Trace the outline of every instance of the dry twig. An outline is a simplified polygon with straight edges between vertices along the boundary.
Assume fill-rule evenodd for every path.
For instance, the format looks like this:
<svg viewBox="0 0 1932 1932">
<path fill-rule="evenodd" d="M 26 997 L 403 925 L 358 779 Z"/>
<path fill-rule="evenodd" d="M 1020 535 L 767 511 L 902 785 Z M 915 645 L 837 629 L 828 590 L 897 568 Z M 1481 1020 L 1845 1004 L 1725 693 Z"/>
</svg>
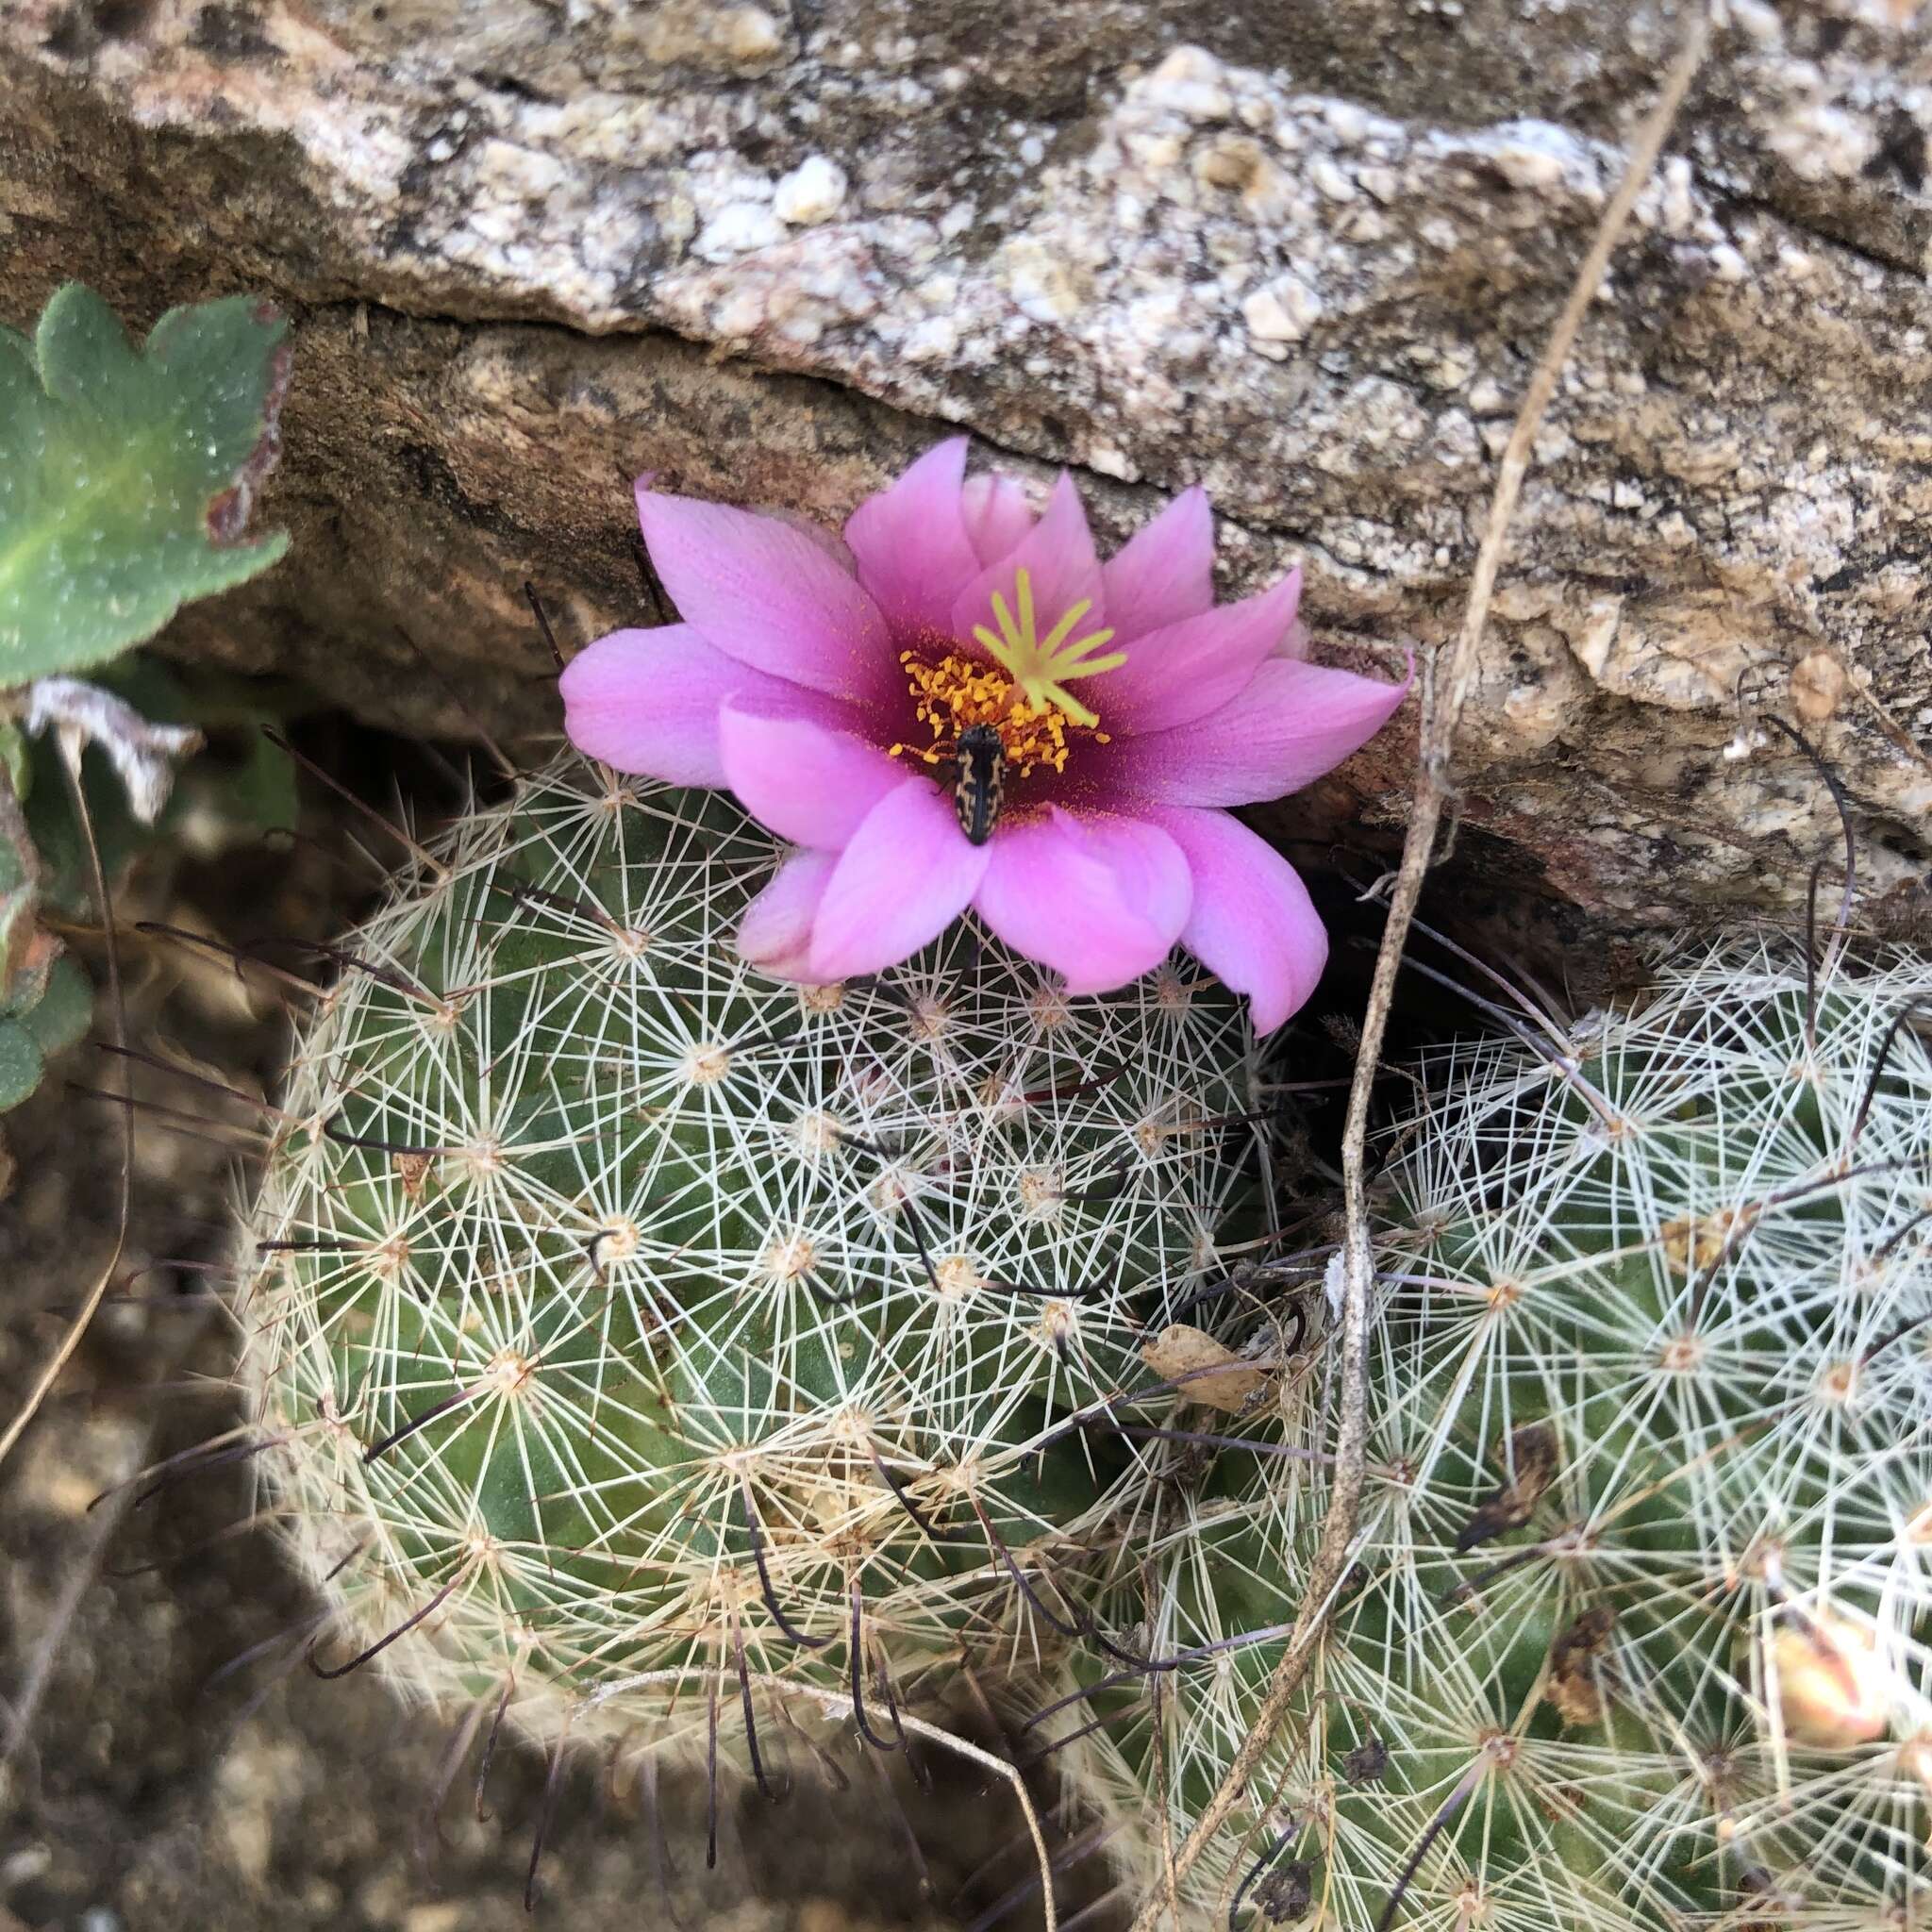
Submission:
<svg viewBox="0 0 1932 1932">
<path fill-rule="evenodd" d="M 1445 675 L 1425 677 L 1418 775 L 1412 808 L 1368 1001 L 1347 1114 L 1342 1161 L 1346 1223 L 1341 1414 L 1334 1486 L 1322 1539 L 1293 1630 L 1253 1725 L 1224 1776 L 1177 1852 L 1159 1890 L 1141 1906 L 1130 1932 L 1154 1932 L 1179 1880 L 1195 1863 L 1244 1793 L 1288 1709 L 1316 1651 L 1355 1537 L 1364 1480 L 1368 1426 L 1366 1373 L 1374 1263 L 1366 1203 L 1366 1145 L 1369 1106 L 1402 955 L 1445 806 L 1455 793 L 1449 774 L 1456 733 L 1474 677 L 1491 601 L 1535 440 L 1577 333 L 1639 195 L 1648 180 L 1704 57 L 1710 25 L 1700 7 L 1629 156 L 1624 177 L 1607 206 L 1524 396 L 1505 451 L 1460 630 L 1452 648 Z"/>
</svg>

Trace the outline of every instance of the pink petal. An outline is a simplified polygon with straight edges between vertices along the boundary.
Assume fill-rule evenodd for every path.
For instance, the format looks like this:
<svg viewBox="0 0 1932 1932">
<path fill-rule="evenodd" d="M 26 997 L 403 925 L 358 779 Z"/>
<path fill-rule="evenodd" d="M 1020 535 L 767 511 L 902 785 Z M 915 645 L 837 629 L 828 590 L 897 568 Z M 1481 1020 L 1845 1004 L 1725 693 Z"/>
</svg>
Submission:
<svg viewBox="0 0 1932 1932">
<path fill-rule="evenodd" d="M 1018 547 L 1034 525 L 1035 518 L 1024 489 L 1014 479 L 992 472 L 967 478 L 962 490 L 961 509 L 968 535 L 981 565 L 993 565 Z"/>
<path fill-rule="evenodd" d="M 749 666 L 816 691 L 866 703 L 900 691 L 899 669 L 885 621 L 870 596 L 819 542 L 781 521 L 720 505 L 640 489 L 638 513 L 651 558 L 682 618 L 717 649 Z"/>
<path fill-rule="evenodd" d="M 806 537 L 819 548 L 848 576 L 858 576 L 858 562 L 841 534 L 827 527 L 807 512 L 788 507 L 761 503 L 751 507 L 752 513 L 783 523 Z"/>
<path fill-rule="evenodd" d="M 675 625 L 645 629 L 621 629 L 592 641 L 573 658 L 560 676 L 567 735 L 577 749 L 624 772 L 644 774 L 675 784 L 717 788 L 726 782 L 719 747 L 718 712 L 727 698 L 740 697 L 776 716 L 811 716 L 829 724 L 852 715 L 837 701 L 757 671 L 713 648 L 688 625 Z"/>
<path fill-rule="evenodd" d="M 1087 682 L 1080 692 L 1109 732 L 1148 733 L 1189 724 L 1222 707 L 1248 688 L 1262 661 L 1277 651 L 1292 626 L 1301 590 L 1298 570 L 1273 589 L 1231 605 L 1210 609 L 1137 638 L 1127 648 L 1127 662 Z"/>
<path fill-rule="evenodd" d="M 1208 499 L 1203 489 L 1191 488 L 1177 497 L 1102 567 L 1105 605 L 1119 642 L 1207 612 L 1213 605 L 1214 532 Z"/>
<path fill-rule="evenodd" d="M 807 851 L 792 856 L 746 909 L 738 931 L 739 951 L 751 963 L 775 977 L 798 980 L 809 979 L 808 961 L 811 926 L 836 863 L 835 854 Z"/>
<path fill-rule="evenodd" d="M 969 903 L 987 868 L 991 847 L 972 845 L 961 831 L 952 801 L 926 777 L 909 777 L 874 808 L 841 854 L 815 923 L 809 958 L 811 977 L 829 981 L 879 971 L 907 958 L 939 935 Z"/>
<path fill-rule="evenodd" d="M 1328 954 L 1327 934 L 1295 869 L 1259 836 L 1221 810 L 1168 808 L 1150 816 L 1173 837 L 1186 856 L 1193 882 L 1192 908 L 1178 941 L 1229 989 L 1249 996 L 1256 1033 L 1271 1033 L 1307 1002 L 1320 978 Z"/>
<path fill-rule="evenodd" d="M 808 848 L 834 852 L 841 850 L 874 806 L 906 780 L 907 770 L 862 738 L 807 719 L 767 715 L 729 704 L 722 711 L 718 728 L 725 782 L 751 814 L 782 838 Z"/>
<path fill-rule="evenodd" d="M 1105 782 L 1115 796 L 1166 804 L 1226 807 L 1275 799 L 1301 788 L 1334 767 L 1373 738 L 1405 700 L 1409 680 L 1394 685 L 1345 672 L 1278 657 L 1263 662 L 1245 690 L 1220 708 L 1185 725 L 1124 740 L 1110 746 Z"/>
<path fill-rule="evenodd" d="M 1121 987 L 1164 960 L 1188 920 L 1192 888 L 1185 858 L 1174 840 L 1156 824 L 1121 817 L 1077 818 L 1056 806 L 1046 813 L 1002 828 L 991 843 L 993 858 L 974 903 L 987 924 L 1009 947 L 1061 973 L 1072 993 L 1096 992 Z"/>
<path fill-rule="evenodd" d="M 1085 599 L 1092 606 L 1074 636 L 1101 627 L 1105 624 L 1100 569 L 1079 496 L 1069 475 L 1062 471 L 1043 515 L 1015 548 L 979 575 L 960 592 L 953 607 L 950 631 L 956 640 L 971 641 L 976 625 L 999 631 L 991 602 L 995 591 L 1004 597 L 1008 609 L 1017 617 L 1015 580 L 1019 568 L 1029 570 L 1038 635 L 1043 639 L 1067 610 Z"/>
<path fill-rule="evenodd" d="M 961 508 L 961 491 L 968 439 L 948 439 L 922 456 L 891 487 L 861 503 L 845 525 L 845 540 L 857 560 L 859 580 L 899 634 L 949 636 L 953 601 L 983 567 L 969 537 Z"/>
</svg>

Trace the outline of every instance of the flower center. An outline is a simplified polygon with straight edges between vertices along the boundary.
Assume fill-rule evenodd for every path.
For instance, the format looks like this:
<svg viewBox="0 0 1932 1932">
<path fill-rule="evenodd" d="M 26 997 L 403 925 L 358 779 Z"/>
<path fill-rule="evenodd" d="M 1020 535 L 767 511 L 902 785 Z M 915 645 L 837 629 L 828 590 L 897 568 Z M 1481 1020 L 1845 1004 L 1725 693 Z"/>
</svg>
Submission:
<svg viewBox="0 0 1932 1932">
<path fill-rule="evenodd" d="M 1001 670 L 951 653 L 931 665 L 909 652 L 900 654 L 918 718 L 933 733 L 930 745 L 893 744 L 891 755 L 914 757 L 931 766 L 958 758 L 960 737 L 974 726 L 990 726 L 997 733 L 1004 757 L 1022 777 L 1041 764 L 1063 772 L 1068 755 L 1067 715 L 1055 705 L 1030 705 Z"/>
<path fill-rule="evenodd" d="M 1066 769 L 1070 726 L 1091 730 L 1094 742 L 1109 742 L 1096 712 L 1072 697 L 1065 685 L 1126 662 L 1124 651 L 1094 656 L 1113 636 L 1111 629 L 1101 629 L 1067 642 L 1091 605 L 1085 599 L 1069 609 L 1043 639 L 1038 635 L 1029 572 L 1016 571 L 1017 618 L 997 591 L 991 600 L 1000 633 L 976 625 L 974 635 L 995 660 L 990 664 L 951 652 L 933 663 L 909 651 L 900 654 L 918 718 L 933 734 L 929 745 L 893 744 L 891 756 L 912 756 L 932 766 L 957 758 L 962 735 L 975 727 L 990 727 L 997 735 L 1003 758 L 1024 778 L 1042 764 L 1057 773 Z"/>
</svg>

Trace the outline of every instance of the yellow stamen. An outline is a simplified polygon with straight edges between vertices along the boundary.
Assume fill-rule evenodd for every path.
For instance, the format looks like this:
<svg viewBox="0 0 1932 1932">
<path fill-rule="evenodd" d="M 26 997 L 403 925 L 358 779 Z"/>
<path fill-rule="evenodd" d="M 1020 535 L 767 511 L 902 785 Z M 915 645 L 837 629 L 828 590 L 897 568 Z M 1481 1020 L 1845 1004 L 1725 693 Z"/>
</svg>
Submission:
<svg viewBox="0 0 1932 1932">
<path fill-rule="evenodd" d="M 1072 744 L 1068 730 L 1074 723 L 1060 706 L 1029 703 L 1001 669 L 953 653 L 932 664 L 907 651 L 900 656 L 915 703 L 915 717 L 933 733 L 930 746 L 901 743 L 890 746 L 890 756 L 913 758 L 931 767 L 956 755 L 960 735 L 974 724 L 990 724 L 999 733 L 1004 755 L 1018 776 L 1024 777 L 1041 766 L 1063 772 Z"/>
<path fill-rule="evenodd" d="M 1063 614 L 1043 640 L 1038 635 L 1030 573 L 1024 568 L 1015 571 L 1017 619 L 999 591 L 991 599 L 998 633 L 982 625 L 974 627 L 974 635 L 1007 673 L 1026 705 L 1037 714 L 1055 709 L 1072 723 L 1091 728 L 1099 724 L 1099 715 L 1072 696 L 1065 687 L 1073 681 L 1116 668 L 1127 660 L 1124 650 L 1094 657 L 1115 635 L 1110 627 L 1095 630 L 1067 646 L 1068 639 L 1091 608 L 1091 600 L 1082 600 Z"/>
</svg>

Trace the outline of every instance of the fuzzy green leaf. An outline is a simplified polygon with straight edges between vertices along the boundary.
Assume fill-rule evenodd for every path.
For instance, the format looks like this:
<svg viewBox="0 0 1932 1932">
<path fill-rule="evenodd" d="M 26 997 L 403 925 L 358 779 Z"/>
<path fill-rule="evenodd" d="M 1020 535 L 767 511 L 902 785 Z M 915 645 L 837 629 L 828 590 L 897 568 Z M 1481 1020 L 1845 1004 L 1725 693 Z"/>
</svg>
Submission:
<svg viewBox="0 0 1932 1932">
<path fill-rule="evenodd" d="M 13 330 L 0 330 L 0 689 L 99 663 L 155 633 L 185 601 L 238 585 L 276 561 L 288 545 L 285 531 L 243 541 L 251 502 L 278 454 L 277 417 L 288 376 L 287 322 L 250 297 L 234 297 L 170 310 L 137 350 L 105 302 L 80 284 L 68 284 L 48 301 L 32 343 Z"/>
<path fill-rule="evenodd" d="M 0 907 L 13 901 L 31 907 L 38 875 L 34 852 L 9 785 L 4 804 L 11 808 L 0 815 Z M 0 952 L 5 949 L 8 913 L 0 909 Z"/>
<path fill-rule="evenodd" d="M 17 800 L 25 798 L 31 768 L 27 743 L 24 733 L 11 720 L 0 719 L 0 785 L 8 786 Z"/>
<path fill-rule="evenodd" d="M 39 867 L 28 826 L 19 808 L 14 787 L 6 772 L 0 772 L 0 1015 L 37 996 L 48 951 L 38 936 Z"/>
<path fill-rule="evenodd" d="M 14 1015 L 11 1023 L 25 1028 L 43 1058 L 50 1058 L 81 1039 L 92 1018 L 93 990 L 86 974 L 65 954 L 54 961 L 39 1001 L 25 1012 Z"/>
<path fill-rule="evenodd" d="M 0 1113 L 15 1107 L 29 1097 L 38 1086 L 43 1071 L 43 1056 L 30 1032 L 17 1021 L 0 1019 Z"/>
</svg>

